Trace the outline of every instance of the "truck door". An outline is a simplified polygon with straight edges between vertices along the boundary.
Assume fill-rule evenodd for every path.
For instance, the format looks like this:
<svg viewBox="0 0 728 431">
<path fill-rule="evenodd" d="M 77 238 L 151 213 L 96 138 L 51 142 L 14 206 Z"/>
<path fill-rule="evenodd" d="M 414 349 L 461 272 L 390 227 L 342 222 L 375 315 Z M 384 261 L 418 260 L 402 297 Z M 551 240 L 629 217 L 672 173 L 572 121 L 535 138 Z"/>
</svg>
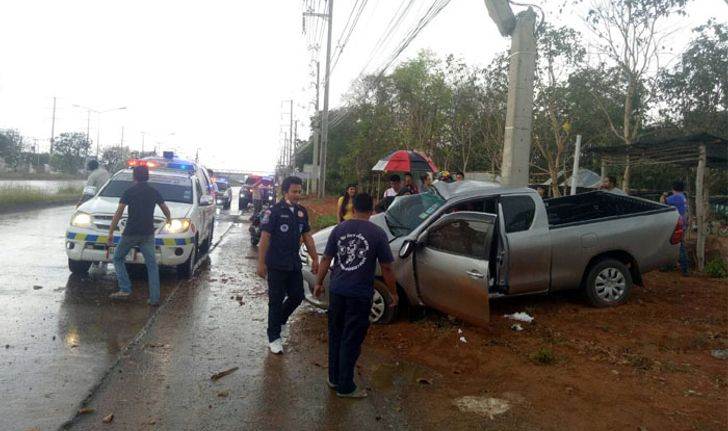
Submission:
<svg viewBox="0 0 728 431">
<path fill-rule="evenodd" d="M 429 228 L 420 236 L 414 258 L 417 283 L 421 298 L 426 305 L 476 325 L 484 326 L 489 322 L 488 283 L 489 277 L 488 260 L 496 216 L 492 214 L 469 212 L 457 212 L 444 216 Z"/>
<path fill-rule="evenodd" d="M 515 195 L 502 195 L 499 203 L 500 237 L 504 239 L 504 253 L 501 271 L 498 275 L 500 287 L 507 286 L 507 294 L 533 293 L 547 291 L 550 286 L 551 256 L 551 241 L 546 213 L 544 205 L 534 200 L 534 195 L 529 194 Z"/>
</svg>

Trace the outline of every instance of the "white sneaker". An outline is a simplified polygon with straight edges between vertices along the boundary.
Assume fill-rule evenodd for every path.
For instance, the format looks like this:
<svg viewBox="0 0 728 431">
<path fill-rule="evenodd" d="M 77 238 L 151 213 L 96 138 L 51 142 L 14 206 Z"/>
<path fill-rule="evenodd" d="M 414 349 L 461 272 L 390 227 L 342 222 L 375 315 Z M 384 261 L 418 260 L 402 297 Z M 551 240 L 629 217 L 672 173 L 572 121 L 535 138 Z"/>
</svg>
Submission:
<svg viewBox="0 0 728 431">
<path fill-rule="evenodd" d="M 269 347 L 271 352 L 275 354 L 282 354 L 283 352 L 283 346 L 281 338 L 279 338 L 269 343 Z"/>
<path fill-rule="evenodd" d="M 281 325 L 281 337 L 284 343 L 288 340 L 289 336 L 289 328 L 288 324 L 285 324 Z"/>
</svg>

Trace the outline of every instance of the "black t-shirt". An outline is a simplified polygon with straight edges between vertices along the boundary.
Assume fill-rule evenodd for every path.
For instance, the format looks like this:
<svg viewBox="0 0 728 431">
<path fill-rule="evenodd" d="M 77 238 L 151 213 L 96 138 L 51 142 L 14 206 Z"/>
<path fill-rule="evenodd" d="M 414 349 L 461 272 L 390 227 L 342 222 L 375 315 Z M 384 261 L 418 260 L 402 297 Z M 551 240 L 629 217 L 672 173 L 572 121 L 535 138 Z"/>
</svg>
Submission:
<svg viewBox="0 0 728 431">
<path fill-rule="evenodd" d="M 269 269 L 291 271 L 301 269 L 301 260 L 299 256 L 299 249 L 302 235 L 310 230 L 307 212 L 303 206 L 297 204 L 290 206 L 283 200 L 264 212 L 261 222 L 261 230 L 270 233 L 270 244 L 265 260 Z"/>
<path fill-rule="evenodd" d="M 324 253 L 326 256 L 335 258 L 332 268 L 331 282 L 330 286 L 331 292 L 348 297 L 367 299 L 371 299 L 373 295 L 376 266 L 377 262 L 384 263 L 393 263 L 393 258 L 386 233 L 378 226 L 371 222 L 362 220 L 349 220 L 337 225 L 330 234 Z"/>
<path fill-rule="evenodd" d="M 160 193 L 146 182 L 137 183 L 125 191 L 120 199 L 120 203 L 128 205 L 128 216 L 123 235 L 152 235 L 155 233 L 154 224 L 154 213 L 156 205 L 165 203 Z"/>
</svg>

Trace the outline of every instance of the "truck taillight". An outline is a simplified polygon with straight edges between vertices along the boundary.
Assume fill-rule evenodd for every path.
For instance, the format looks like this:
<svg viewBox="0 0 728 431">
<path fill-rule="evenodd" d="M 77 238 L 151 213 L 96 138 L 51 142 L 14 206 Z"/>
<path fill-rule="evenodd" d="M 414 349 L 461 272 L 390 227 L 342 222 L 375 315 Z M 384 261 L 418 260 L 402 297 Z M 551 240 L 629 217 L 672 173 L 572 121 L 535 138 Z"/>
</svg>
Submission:
<svg viewBox="0 0 728 431">
<path fill-rule="evenodd" d="M 684 231 L 682 217 L 678 217 L 678 221 L 672 234 L 670 241 L 671 244 L 676 245 L 674 244 L 679 244 L 682 240 L 684 233 Z"/>
</svg>

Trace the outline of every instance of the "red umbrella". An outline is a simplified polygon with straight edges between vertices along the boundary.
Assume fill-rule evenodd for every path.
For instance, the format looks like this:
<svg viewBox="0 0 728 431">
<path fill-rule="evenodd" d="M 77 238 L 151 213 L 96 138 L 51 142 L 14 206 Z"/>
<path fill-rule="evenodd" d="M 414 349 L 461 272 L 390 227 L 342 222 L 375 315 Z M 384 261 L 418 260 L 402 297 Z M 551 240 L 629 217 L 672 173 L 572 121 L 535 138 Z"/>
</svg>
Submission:
<svg viewBox="0 0 728 431">
<path fill-rule="evenodd" d="M 398 150 L 389 154 L 377 162 L 377 164 L 371 169 L 374 171 L 390 171 L 413 172 L 438 172 L 439 168 L 435 165 L 429 157 L 419 152 L 411 150 Z"/>
</svg>

